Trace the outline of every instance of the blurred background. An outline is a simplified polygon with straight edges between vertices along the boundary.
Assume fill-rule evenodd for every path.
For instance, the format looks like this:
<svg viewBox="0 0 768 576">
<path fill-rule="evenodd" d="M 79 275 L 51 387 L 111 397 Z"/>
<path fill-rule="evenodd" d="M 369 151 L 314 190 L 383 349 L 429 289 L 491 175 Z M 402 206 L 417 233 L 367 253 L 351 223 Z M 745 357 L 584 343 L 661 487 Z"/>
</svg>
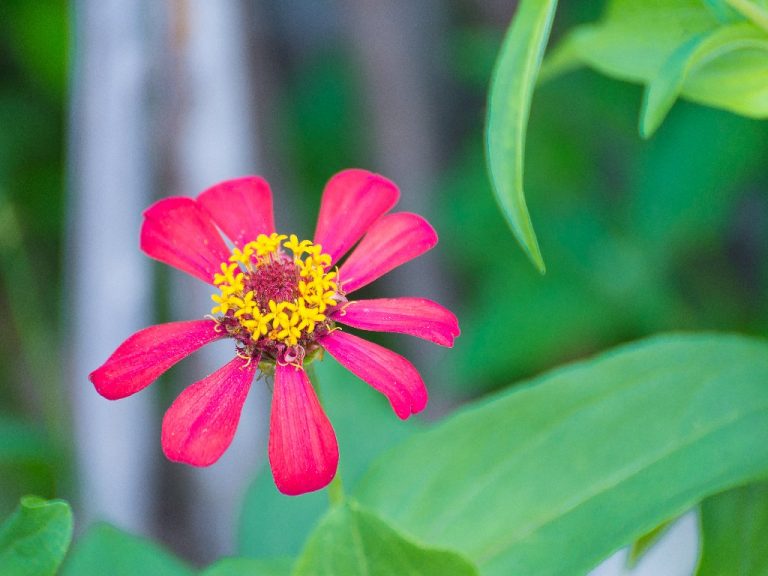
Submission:
<svg viewBox="0 0 768 576">
<path fill-rule="evenodd" d="M 219 180 L 253 173 L 267 177 L 274 190 L 278 229 L 311 237 L 323 184 L 335 171 L 361 166 L 392 178 L 402 189 L 400 209 L 423 213 L 441 235 L 437 249 L 377 283 L 367 294 L 428 296 L 456 311 L 463 333 L 450 352 L 400 336 L 378 340 L 411 357 L 424 376 L 432 398 L 425 420 L 435 420 L 461 403 L 558 365 L 627 341 L 665 330 L 720 330 L 768 334 L 767 124 L 680 101 L 653 139 L 642 142 L 636 130 L 642 89 L 582 70 L 540 86 L 533 103 L 526 160 L 526 194 L 549 272 L 540 277 L 515 243 L 494 202 L 485 172 L 483 137 L 486 92 L 492 64 L 516 3 L 499 0 L 166 0 L 37 0 L 4 0 L 0 9 L 0 384 L 0 516 L 8 515 L 24 493 L 72 500 L 79 532 L 98 519 L 156 538 L 195 564 L 226 554 L 292 554 L 301 544 L 304 529 L 290 527 L 294 517 L 309 522 L 322 511 L 324 497 L 281 501 L 263 470 L 270 393 L 262 381 L 255 383 L 232 449 L 211 469 L 196 470 L 166 462 L 159 447 L 161 415 L 182 387 L 215 370 L 232 352 L 226 344 L 200 352 L 134 398 L 111 404 L 97 395 L 86 377 L 130 334 L 151 323 L 201 317 L 210 310 L 209 288 L 149 260 L 137 248 L 142 209 L 161 196 L 196 194 Z M 400 425 L 377 396 L 367 394 L 359 404 L 385 415 L 381 428 L 364 429 L 360 464 L 349 448 L 351 481 L 372 457 L 420 424 Z M 339 433 L 344 465 L 346 434 L 360 436 L 370 418 L 348 399 L 365 387 L 330 364 L 320 374 L 350 387 L 329 392 L 341 398 L 330 414 Z M 555 40 L 573 25 L 598 18 L 603 1 L 561 2 L 553 31 Z"/>
</svg>

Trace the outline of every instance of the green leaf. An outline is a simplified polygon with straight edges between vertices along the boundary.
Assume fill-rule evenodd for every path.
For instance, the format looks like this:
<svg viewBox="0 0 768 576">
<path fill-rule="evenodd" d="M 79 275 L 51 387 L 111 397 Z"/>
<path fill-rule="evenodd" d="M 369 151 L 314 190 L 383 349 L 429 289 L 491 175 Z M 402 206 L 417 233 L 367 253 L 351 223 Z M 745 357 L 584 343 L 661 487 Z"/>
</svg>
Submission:
<svg viewBox="0 0 768 576">
<path fill-rule="evenodd" d="M 734 489 L 705 500 L 701 507 L 701 528 L 702 552 L 696 576 L 768 576 L 768 481 Z"/>
<path fill-rule="evenodd" d="M 489 93 L 486 139 L 488 169 L 495 196 L 503 213 L 515 236 L 531 260 L 541 272 L 545 272 L 545 266 L 528 212 L 523 189 L 523 168 L 526 131 L 533 92 L 557 4 L 557 0 L 522 0 L 502 46 L 492 78 Z"/>
<path fill-rule="evenodd" d="M 62 576 L 103 576 L 107 573 L 111 576 L 134 576 L 138 574 L 170 576 L 191 576 L 196 572 L 180 560 L 153 542 L 127 533 L 106 523 L 93 525 L 75 545 L 62 570 Z"/>
<path fill-rule="evenodd" d="M 761 6 L 751 0 L 725 0 L 728 5 L 734 10 L 752 22 L 758 27 L 763 29 L 763 31 L 768 32 L 768 12 L 763 5 Z"/>
<path fill-rule="evenodd" d="M 268 560 L 247 558 L 225 558 L 218 561 L 201 572 L 199 576 L 290 576 L 293 563 L 293 559 L 272 559 Z"/>
<path fill-rule="evenodd" d="M 762 31 L 747 23 L 742 23 L 722 27 L 697 35 L 678 47 L 662 66 L 658 73 L 646 87 L 640 121 L 640 134 L 645 138 L 650 137 L 660 125 L 682 90 L 689 75 L 696 71 L 697 67 L 724 55 L 743 50 L 763 50 L 768 57 L 768 36 Z"/>
<path fill-rule="evenodd" d="M 347 487 L 352 488 L 376 456 L 386 449 L 409 436 L 417 425 L 416 421 L 403 422 L 396 417 L 386 399 L 342 367 L 327 354 L 323 361 L 314 364 L 324 405 L 336 432 L 341 452 L 339 470 Z M 246 495 L 240 519 L 238 554 L 262 558 L 297 555 L 309 534 L 328 506 L 328 495 L 322 491 L 296 497 L 283 495 L 276 488 L 269 468 L 265 467 L 255 479 Z"/>
<path fill-rule="evenodd" d="M 717 19 L 720 23 L 731 23 L 740 21 L 744 19 L 739 13 L 734 10 L 728 5 L 727 0 L 704 0 L 704 3 L 711 12 Z"/>
<path fill-rule="evenodd" d="M 675 519 L 669 519 L 664 522 L 639 538 L 631 545 L 627 559 L 627 565 L 631 568 L 635 566 L 647 551 L 657 543 L 666 532 L 669 527 L 673 524 Z"/>
<path fill-rule="evenodd" d="M 700 35 L 714 32 L 720 26 L 724 14 L 713 9 L 701 0 L 613 0 L 599 23 L 576 27 L 553 52 L 553 64 L 545 63 L 544 69 L 548 77 L 570 69 L 579 64 L 585 64 L 609 76 L 634 82 L 651 83 L 677 50 L 685 51 L 691 49 L 682 47 Z M 758 118 L 768 117 L 768 60 L 765 56 L 765 50 L 761 47 L 744 47 L 720 54 L 716 51 L 690 74 L 679 90 L 682 97 L 704 105 L 721 108 L 746 116 Z M 747 5 L 751 21 L 762 28 L 761 16 L 768 14 L 764 7 L 748 0 L 729 1 L 730 6 Z"/>
<path fill-rule="evenodd" d="M 654 77 L 663 64 L 678 47 L 698 34 L 714 29 L 719 23 L 701 0 L 612 0 L 608 5 L 605 15 L 598 23 L 579 26 L 569 33 L 561 42 L 568 46 L 568 56 L 607 75 L 628 81 L 645 82 Z M 553 53 L 560 52 L 558 45 Z"/>
<path fill-rule="evenodd" d="M 332 508 L 312 534 L 294 570 L 294 576 L 326 576 L 349 575 L 383 576 L 400 575 L 425 576 L 470 576 L 478 574 L 477 570 L 466 560 L 455 552 L 427 548 L 407 539 L 375 515 L 348 500 L 345 504 Z"/>
<path fill-rule="evenodd" d="M 70 507 L 66 502 L 59 500 L 46 501 L 33 495 L 22 498 L 17 511 L 0 526 L 0 574 L 7 576 L 43 576 L 55 574 L 66 552 L 71 540 L 73 525 L 72 515 Z"/>
<path fill-rule="evenodd" d="M 483 401 L 406 442 L 377 461 L 356 492 L 359 499 L 395 527 L 425 543 L 462 552 L 487 575 L 528 574 L 579 574 L 665 521 L 681 514 L 702 498 L 749 479 L 768 474 L 768 443 L 763 441 L 768 424 L 768 342 L 729 335 L 670 335 L 643 341 L 545 375 L 516 390 Z"/>
</svg>

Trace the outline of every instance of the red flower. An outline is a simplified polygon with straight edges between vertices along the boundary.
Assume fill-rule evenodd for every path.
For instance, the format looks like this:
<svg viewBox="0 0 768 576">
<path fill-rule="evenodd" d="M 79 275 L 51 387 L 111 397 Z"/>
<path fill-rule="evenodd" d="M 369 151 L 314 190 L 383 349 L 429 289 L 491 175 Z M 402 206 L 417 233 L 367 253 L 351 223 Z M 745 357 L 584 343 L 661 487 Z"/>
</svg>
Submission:
<svg viewBox="0 0 768 576">
<path fill-rule="evenodd" d="M 313 243 L 274 233 L 271 189 L 263 178 L 249 177 L 223 182 L 204 191 L 197 199 L 173 197 L 160 200 L 145 211 L 140 246 L 150 256 L 218 287 L 212 315 L 205 319 L 152 326 L 130 336 L 90 378 L 99 393 L 109 399 L 123 398 L 142 390 L 178 361 L 215 339 L 230 338 L 236 342 L 236 357 L 222 368 L 185 389 L 166 412 L 162 426 L 162 449 L 170 460 L 207 467 L 220 457 L 232 441 L 246 395 L 257 369 L 275 376 L 270 423 L 269 458 L 276 485 L 285 494 L 298 494 L 326 487 L 337 471 L 338 451 L 335 435 L 303 367 L 325 350 L 341 364 L 388 398 L 396 414 L 403 420 L 425 408 L 428 393 L 414 365 L 394 352 L 336 328 L 336 322 L 360 329 L 406 333 L 450 347 L 460 330 L 454 314 L 429 299 L 407 298 L 348 301 L 347 295 L 432 248 L 438 239 L 428 222 L 414 213 L 387 213 L 399 199 L 398 189 L 390 180 L 363 170 L 346 170 L 334 176 L 325 187 Z M 359 241 L 357 246 L 338 269 L 333 265 Z M 229 250 L 217 228 L 236 246 Z"/>
</svg>

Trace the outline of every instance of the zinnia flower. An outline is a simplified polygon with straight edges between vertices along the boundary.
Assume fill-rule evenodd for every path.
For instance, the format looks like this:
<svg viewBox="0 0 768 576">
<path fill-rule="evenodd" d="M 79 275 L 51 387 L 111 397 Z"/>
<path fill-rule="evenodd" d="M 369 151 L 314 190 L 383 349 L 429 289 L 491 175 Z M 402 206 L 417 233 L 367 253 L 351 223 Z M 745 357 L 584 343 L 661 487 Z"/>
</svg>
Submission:
<svg viewBox="0 0 768 576">
<path fill-rule="evenodd" d="M 298 494 L 326 487 L 337 471 L 338 449 L 335 434 L 303 367 L 326 351 L 358 377 L 386 396 L 401 420 L 421 411 L 427 403 L 427 389 L 412 363 L 388 349 L 341 330 L 337 323 L 360 329 L 411 334 L 450 348 L 460 329 L 454 314 L 435 302 L 417 297 L 350 301 L 346 296 L 435 246 L 438 237 L 425 218 L 406 212 L 386 214 L 399 199 L 398 187 L 384 177 L 362 170 L 346 170 L 334 176 L 325 187 L 313 242 L 275 233 L 271 192 L 267 182 L 259 177 L 247 177 L 218 183 L 195 198 L 171 197 L 159 201 L 145 210 L 139 245 L 146 254 L 216 287 L 211 315 L 199 320 L 166 323 L 145 328 L 128 338 L 90 378 L 99 393 L 109 399 L 123 398 L 142 390 L 177 362 L 208 343 L 228 337 L 235 342 L 235 357 L 219 370 L 186 388 L 167 410 L 162 423 L 162 448 L 168 459 L 201 467 L 214 463 L 232 442 L 246 396 L 257 370 L 274 377 L 268 453 L 275 484 L 285 494 Z M 356 247 L 340 266 L 335 265 L 356 243 Z M 230 249 L 219 231 L 228 238 L 234 248 Z"/>
</svg>

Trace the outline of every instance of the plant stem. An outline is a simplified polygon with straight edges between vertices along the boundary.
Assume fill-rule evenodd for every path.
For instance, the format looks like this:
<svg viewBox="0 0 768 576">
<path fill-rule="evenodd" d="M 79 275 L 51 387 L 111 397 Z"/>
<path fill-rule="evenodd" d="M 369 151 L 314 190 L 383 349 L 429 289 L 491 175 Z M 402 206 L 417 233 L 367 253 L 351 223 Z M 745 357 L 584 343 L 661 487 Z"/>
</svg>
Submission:
<svg viewBox="0 0 768 576">
<path fill-rule="evenodd" d="M 336 475 L 328 486 L 328 495 L 331 506 L 336 506 L 343 503 L 345 497 L 344 492 L 341 474 L 337 469 Z M 306 373 L 313 385 L 319 401 L 321 405 L 323 404 L 321 392 L 319 384 L 319 380 L 315 369 L 314 362 L 312 362 L 304 367 Z"/>
<path fill-rule="evenodd" d="M 343 503 L 345 498 L 342 479 L 340 473 L 337 472 L 337 474 L 328 486 L 328 495 L 331 506 L 337 506 Z"/>
</svg>

